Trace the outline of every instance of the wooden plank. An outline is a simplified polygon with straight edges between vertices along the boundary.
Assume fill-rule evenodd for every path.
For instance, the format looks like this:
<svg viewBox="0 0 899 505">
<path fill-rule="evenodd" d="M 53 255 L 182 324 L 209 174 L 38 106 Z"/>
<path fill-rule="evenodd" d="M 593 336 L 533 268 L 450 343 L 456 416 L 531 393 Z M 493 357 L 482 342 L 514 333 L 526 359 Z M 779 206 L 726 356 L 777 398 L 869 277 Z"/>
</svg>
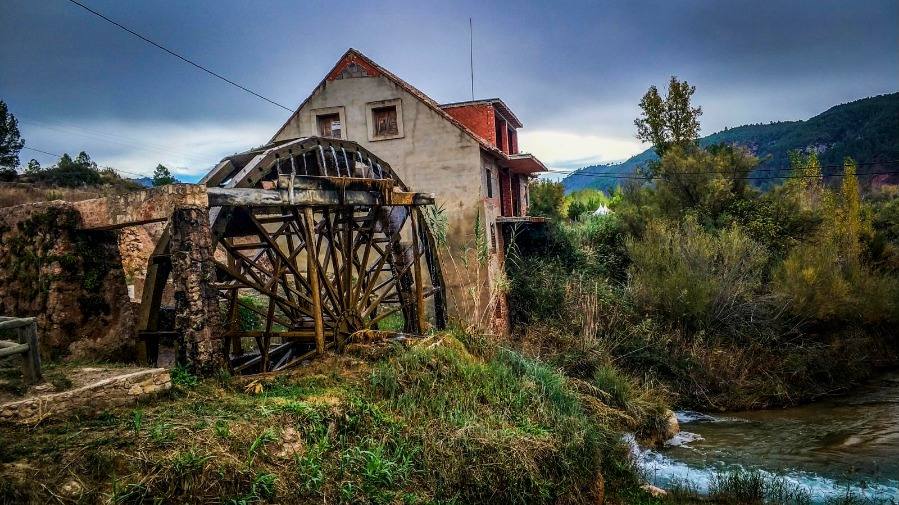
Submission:
<svg viewBox="0 0 899 505">
<path fill-rule="evenodd" d="M 23 354 L 28 352 L 29 348 L 28 344 L 15 344 L 14 346 L 7 347 L 0 349 L 0 357 L 4 357 L 13 355 L 18 354 Z"/>
<path fill-rule="evenodd" d="M 426 325 L 423 289 L 423 278 L 419 251 L 420 247 L 417 213 L 413 211 L 410 216 L 411 232 L 413 244 L 413 270 L 415 286 L 416 300 L 416 310 L 418 322 L 416 333 L 422 333 Z"/>
<path fill-rule="evenodd" d="M 40 352 L 36 326 L 36 322 L 27 326 L 17 328 L 20 343 L 21 342 L 28 347 L 22 358 L 23 358 L 22 366 L 23 374 L 28 382 L 32 384 L 38 383 L 41 379 L 41 369 Z"/>
<path fill-rule="evenodd" d="M 311 290 L 314 325 L 315 325 L 315 336 L 316 348 L 319 355 L 323 355 L 325 351 L 324 334 L 324 326 L 322 314 L 321 297 L 319 285 L 318 268 L 318 251 L 314 243 L 312 232 L 314 225 L 314 218 L 312 209 L 306 206 L 303 210 L 306 235 L 307 253 L 307 272 L 309 279 Z"/>
<path fill-rule="evenodd" d="M 28 317 L 26 318 L 15 318 L 9 319 L 5 321 L 0 322 L 0 330 L 10 330 L 31 325 L 34 324 L 36 319 L 33 317 Z"/>
<path fill-rule="evenodd" d="M 388 193 L 389 201 L 384 202 L 381 194 L 375 191 L 367 191 L 349 190 L 345 191 L 310 189 L 295 189 L 292 202 L 286 191 L 269 190 L 250 188 L 207 188 L 210 207 L 229 206 L 250 206 L 257 207 L 294 205 L 315 207 L 348 205 L 355 206 L 369 206 L 379 204 L 385 204 L 398 206 L 429 205 L 434 204 L 434 195 L 425 193 L 397 192 Z"/>
</svg>

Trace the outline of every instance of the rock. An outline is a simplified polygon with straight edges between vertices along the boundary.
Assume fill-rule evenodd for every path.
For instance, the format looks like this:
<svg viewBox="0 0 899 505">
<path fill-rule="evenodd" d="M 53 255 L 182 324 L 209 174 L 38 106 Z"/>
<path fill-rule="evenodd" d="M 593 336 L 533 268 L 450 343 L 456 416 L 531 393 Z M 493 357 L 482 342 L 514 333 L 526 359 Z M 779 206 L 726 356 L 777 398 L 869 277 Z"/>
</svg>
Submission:
<svg viewBox="0 0 899 505">
<path fill-rule="evenodd" d="M 669 409 L 665 411 L 666 418 L 666 422 L 665 427 L 661 435 L 663 442 L 668 440 L 672 438 L 680 432 L 679 422 L 675 413 Z"/>
<path fill-rule="evenodd" d="M 65 497 L 76 499 L 82 495 L 83 491 L 83 487 L 79 481 L 72 479 L 63 484 L 60 488 L 60 494 Z"/>
<path fill-rule="evenodd" d="M 297 430 L 292 427 L 286 427 L 281 434 L 281 444 L 273 447 L 272 456 L 277 459 L 287 460 L 301 455 L 305 452 L 305 446 L 301 436 Z"/>
<path fill-rule="evenodd" d="M 653 485 L 646 483 L 640 488 L 652 496 L 658 498 L 666 496 L 668 494 L 665 490 Z"/>
</svg>

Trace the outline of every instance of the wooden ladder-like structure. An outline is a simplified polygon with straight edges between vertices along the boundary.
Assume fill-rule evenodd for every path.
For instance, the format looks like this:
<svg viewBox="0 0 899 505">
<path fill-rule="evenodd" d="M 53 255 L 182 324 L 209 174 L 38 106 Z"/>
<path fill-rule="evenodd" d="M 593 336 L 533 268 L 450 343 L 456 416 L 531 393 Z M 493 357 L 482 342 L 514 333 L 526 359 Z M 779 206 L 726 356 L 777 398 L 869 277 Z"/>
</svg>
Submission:
<svg viewBox="0 0 899 505">
<path fill-rule="evenodd" d="M 446 305 L 435 240 L 424 220 L 423 207 L 434 203 L 433 195 L 411 192 L 386 163 L 351 141 L 313 137 L 281 142 L 225 158 L 202 181 L 208 195 L 214 278 L 208 281 L 218 292 L 223 320 L 222 341 L 234 373 L 253 373 L 284 370 L 328 349 L 340 349 L 359 331 L 377 329 L 390 317 L 394 322 L 401 316 L 404 333 L 421 334 L 432 324 L 441 329 L 446 322 Z M 160 337 L 172 330 L 160 328 L 160 307 L 165 284 L 170 274 L 171 233 L 168 229 L 159 241 L 148 266 L 138 323 L 139 334 L 145 339 L 149 361 L 155 361 Z M 248 328 L 247 319 L 259 322 Z"/>
</svg>

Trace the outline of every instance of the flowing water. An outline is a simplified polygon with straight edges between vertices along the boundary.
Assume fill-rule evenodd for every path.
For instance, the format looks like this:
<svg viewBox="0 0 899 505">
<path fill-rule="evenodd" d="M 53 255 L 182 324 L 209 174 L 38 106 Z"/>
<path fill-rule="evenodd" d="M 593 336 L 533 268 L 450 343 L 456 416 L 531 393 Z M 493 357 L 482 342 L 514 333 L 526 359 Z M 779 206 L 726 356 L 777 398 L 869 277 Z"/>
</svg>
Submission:
<svg viewBox="0 0 899 505">
<path fill-rule="evenodd" d="M 899 503 L 899 373 L 882 378 L 874 384 L 846 396 L 790 409 L 744 412 L 710 415 L 694 412 L 678 412 L 682 432 L 660 450 L 646 450 L 632 443 L 635 459 L 644 470 L 650 482 L 663 488 L 677 483 L 688 484 L 701 492 L 706 491 L 716 473 L 739 470 L 752 470 L 779 477 L 806 490 L 816 502 L 846 495 L 847 491 L 874 502 Z"/>
</svg>

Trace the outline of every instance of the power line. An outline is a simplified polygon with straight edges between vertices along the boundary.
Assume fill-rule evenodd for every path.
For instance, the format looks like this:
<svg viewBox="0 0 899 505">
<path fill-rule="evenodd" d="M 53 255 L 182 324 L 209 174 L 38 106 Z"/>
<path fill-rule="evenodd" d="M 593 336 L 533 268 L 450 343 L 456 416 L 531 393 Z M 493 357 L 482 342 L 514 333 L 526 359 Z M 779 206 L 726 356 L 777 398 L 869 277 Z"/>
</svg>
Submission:
<svg viewBox="0 0 899 505">
<path fill-rule="evenodd" d="M 54 156 L 60 158 L 63 156 L 61 155 L 37 149 L 23 146 L 22 149 L 24 149 L 40 153 L 47 155 Z"/>
<path fill-rule="evenodd" d="M 47 129 L 92 139 L 98 139 L 106 143 L 111 143 L 147 152 L 169 156 L 175 156 L 196 162 L 200 161 L 200 159 L 181 152 L 170 150 L 162 146 L 142 142 L 142 141 L 116 134 L 88 129 L 80 126 L 76 127 L 59 124 L 55 125 L 28 119 L 19 119 L 22 123 L 32 125 L 37 128 L 43 129 Z"/>
<path fill-rule="evenodd" d="M 140 177 L 145 177 L 147 174 L 142 174 L 119 169 L 107 166 L 98 165 L 99 168 L 107 169 L 123 173 Z M 24 149 L 60 158 L 62 158 L 63 155 L 29 147 L 24 147 L 23 145 L 22 149 Z"/>
<path fill-rule="evenodd" d="M 281 104 L 229 79 L 190 59 L 177 53 L 170 49 L 125 26 L 111 19 L 99 12 L 91 8 L 76 0 L 68 0 L 72 3 L 127 32 L 181 60 L 221 80 L 276 106 L 293 113 L 293 109 Z"/>
<path fill-rule="evenodd" d="M 585 177 L 590 177 L 620 179 L 625 179 L 648 180 L 664 178 L 664 176 L 646 176 L 608 173 L 589 173 L 591 172 L 579 173 L 576 171 L 562 171 L 549 169 L 546 172 Z M 727 179 L 740 180 L 754 180 L 777 179 L 832 177 L 841 177 L 845 174 L 833 173 L 835 174 L 809 175 L 798 175 L 794 174 L 784 175 L 768 175 L 737 177 L 723 177 Z M 683 172 L 671 175 L 719 175 L 726 176 L 726 172 L 699 171 L 701 172 Z M 859 172 L 855 174 L 856 176 L 879 175 L 888 175 L 899 174 L 899 171 L 880 171 L 876 172 Z M 881 165 L 895 165 L 899 164 L 899 160 L 891 160 L 893 161 L 856 163 L 856 166 Z M 764 168 L 756 170 L 767 172 L 791 170 L 793 168 Z M 819 168 L 841 168 L 845 165 L 824 165 Z"/>
</svg>

